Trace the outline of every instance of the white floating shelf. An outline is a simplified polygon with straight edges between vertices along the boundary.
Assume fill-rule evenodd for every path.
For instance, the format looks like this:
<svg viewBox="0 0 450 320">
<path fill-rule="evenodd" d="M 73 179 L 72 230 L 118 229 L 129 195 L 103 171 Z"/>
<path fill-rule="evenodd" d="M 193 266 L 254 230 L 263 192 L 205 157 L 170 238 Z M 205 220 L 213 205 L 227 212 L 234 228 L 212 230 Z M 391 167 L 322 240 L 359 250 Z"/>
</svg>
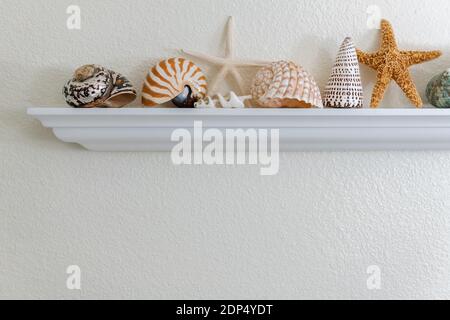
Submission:
<svg viewBox="0 0 450 320">
<path fill-rule="evenodd" d="M 146 108 L 100 109 L 47 108 L 29 108 L 28 114 L 40 120 L 45 127 L 51 128 L 56 136 L 64 142 L 77 143 L 89 150 L 98 151 L 170 151 L 176 143 L 171 141 L 171 134 L 175 129 L 184 128 L 192 131 L 195 121 L 202 121 L 204 130 L 214 128 L 221 130 L 237 128 L 271 129 L 276 128 L 280 129 L 280 151 L 341 151 L 364 150 L 450 150 L 450 110 L 436 109 L 370 109 L 346 110 L 324 109 L 241 109 L 237 110 L 213 109 L 168 109 Z"/>
</svg>

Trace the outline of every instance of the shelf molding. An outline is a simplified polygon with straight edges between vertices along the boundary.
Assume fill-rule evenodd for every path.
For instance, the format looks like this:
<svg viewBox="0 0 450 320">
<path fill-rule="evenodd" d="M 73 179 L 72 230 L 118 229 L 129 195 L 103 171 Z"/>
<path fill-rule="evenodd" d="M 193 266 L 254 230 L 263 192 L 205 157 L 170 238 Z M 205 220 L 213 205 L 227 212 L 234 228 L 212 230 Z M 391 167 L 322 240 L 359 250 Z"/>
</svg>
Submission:
<svg viewBox="0 0 450 320">
<path fill-rule="evenodd" d="M 181 128 L 193 131 L 194 121 L 202 121 L 203 129 L 216 128 L 223 132 L 227 129 L 280 129 L 280 151 L 366 151 L 389 150 L 450 150 L 450 109 L 357 109 L 353 110 L 319 109 L 205 109 L 135 108 L 111 109 L 77 109 L 61 107 L 59 108 L 28 108 L 28 114 L 41 122 L 43 126 L 52 129 L 57 138 L 65 142 L 79 144 L 89 150 L 96 151 L 147 151 L 162 152 L 171 151 L 176 142 L 171 142 L 171 136 L 174 130 Z"/>
</svg>

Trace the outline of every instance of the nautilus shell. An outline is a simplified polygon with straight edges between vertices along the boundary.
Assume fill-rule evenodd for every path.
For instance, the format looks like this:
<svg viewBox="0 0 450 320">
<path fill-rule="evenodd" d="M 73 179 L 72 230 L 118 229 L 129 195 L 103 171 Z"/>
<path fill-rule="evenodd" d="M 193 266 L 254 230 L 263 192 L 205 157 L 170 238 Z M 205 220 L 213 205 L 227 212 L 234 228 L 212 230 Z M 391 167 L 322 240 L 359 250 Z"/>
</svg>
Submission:
<svg viewBox="0 0 450 320">
<path fill-rule="evenodd" d="M 77 69 L 72 79 L 67 82 L 63 89 L 63 94 L 67 103 L 72 107 L 81 108 L 107 107 L 112 108 L 120 108 L 134 101 L 137 95 L 135 90 L 129 80 L 120 74 L 98 65 L 86 65 Z"/>
<path fill-rule="evenodd" d="M 193 108 L 195 103 L 199 100 L 205 98 L 207 93 L 207 85 L 206 78 L 201 69 L 191 61 L 183 58 L 172 58 L 160 62 L 150 70 L 145 80 L 142 96 L 142 101 L 145 106 L 152 107 L 160 105 L 167 102 L 172 101 L 176 106 L 181 107 Z"/>
<path fill-rule="evenodd" d="M 320 91 L 313 77 L 301 67 L 292 62 L 284 61 L 279 61 L 262 68 L 257 74 L 252 84 L 251 93 L 254 100 L 260 107 L 275 108 L 279 108 L 283 107 L 290 108 L 323 108 Z"/>
</svg>

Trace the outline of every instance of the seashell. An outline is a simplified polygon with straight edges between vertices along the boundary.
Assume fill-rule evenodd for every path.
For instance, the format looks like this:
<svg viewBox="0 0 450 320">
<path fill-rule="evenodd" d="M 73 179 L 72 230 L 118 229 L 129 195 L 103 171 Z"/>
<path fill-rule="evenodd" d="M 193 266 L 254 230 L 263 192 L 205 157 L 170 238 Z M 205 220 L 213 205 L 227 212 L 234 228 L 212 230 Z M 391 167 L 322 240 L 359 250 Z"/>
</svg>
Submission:
<svg viewBox="0 0 450 320">
<path fill-rule="evenodd" d="M 253 97 L 249 96 L 238 97 L 234 92 L 230 92 L 228 99 L 226 99 L 222 96 L 218 94 L 218 98 L 222 107 L 223 108 L 234 109 L 238 109 L 245 108 L 245 101 L 250 99 Z"/>
<path fill-rule="evenodd" d="M 199 100 L 194 104 L 194 108 L 201 109 L 212 109 L 219 108 L 219 106 L 217 106 L 218 102 L 218 101 L 214 99 L 209 96 L 207 96 L 203 99 Z"/>
<path fill-rule="evenodd" d="M 344 41 L 341 46 L 329 80 L 325 90 L 324 105 L 329 108 L 363 108 L 363 90 L 358 59 L 355 47 L 352 39 L 348 37 Z"/>
<path fill-rule="evenodd" d="M 320 91 L 313 77 L 301 67 L 292 62 L 280 61 L 271 64 L 261 69 L 257 74 L 252 84 L 251 93 L 253 98 L 259 106 L 273 108 L 283 107 L 292 108 L 323 108 Z"/>
<path fill-rule="evenodd" d="M 245 108 L 245 101 L 250 99 L 253 97 L 249 96 L 238 97 L 234 92 L 230 92 L 230 96 L 226 98 L 218 93 L 217 95 L 217 99 L 214 99 L 208 96 L 204 99 L 200 100 L 194 104 L 194 107 L 200 109 L 215 108 L 236 109 Z"/>
<path fill-rule="evenodd" d="M 426 90 L 426 95 L 430 103 L 434 106 L 438 108 L 450 108 L 450 68 L 442 73 L 434 77 L 429 83 Z"/>
<path fill-rule="evenodd" d="M 201 69 L 191 61 L 183 58 L 171 58 L 160 62 L 150 70 L 145 80 L 142 96 L 142 101 L 145 106 L 152 107 L 171 101 L 178 107 L 194 107 L 194 103 L 199 100 L 205 98 L 207 91 L 207 85 L 206 78 Z"/>
<path fill-rule="evenodd" d="M 72 79 L 67 82 L 63 89 L 63 94 L 67 103 L 73 107 L 80 108 L 90 108 L 99 107 L 120 108 L 134 101 L 137 95 L 135 90 L 129 80 L 120 74 L 98 65 L 84 65 L 77 69 Z"/>
</svg>

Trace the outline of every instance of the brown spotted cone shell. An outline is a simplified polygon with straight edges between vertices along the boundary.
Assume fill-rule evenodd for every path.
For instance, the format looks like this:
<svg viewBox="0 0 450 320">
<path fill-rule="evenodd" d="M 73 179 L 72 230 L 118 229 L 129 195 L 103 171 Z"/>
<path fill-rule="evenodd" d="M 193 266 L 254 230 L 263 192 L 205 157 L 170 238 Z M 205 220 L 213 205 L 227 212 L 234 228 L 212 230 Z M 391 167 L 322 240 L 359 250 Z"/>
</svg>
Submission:
<svg viewBox="0 0 450 320">
<path fill-rule="evenodd" d="M 324 103 L 327 108 L 363 108 L 363 90 L 358 59 L 355 47 L 352 39 L 348 37 L 344 41 L 341 46 L 329 80 L 324 92 Z"/>
</svg>

